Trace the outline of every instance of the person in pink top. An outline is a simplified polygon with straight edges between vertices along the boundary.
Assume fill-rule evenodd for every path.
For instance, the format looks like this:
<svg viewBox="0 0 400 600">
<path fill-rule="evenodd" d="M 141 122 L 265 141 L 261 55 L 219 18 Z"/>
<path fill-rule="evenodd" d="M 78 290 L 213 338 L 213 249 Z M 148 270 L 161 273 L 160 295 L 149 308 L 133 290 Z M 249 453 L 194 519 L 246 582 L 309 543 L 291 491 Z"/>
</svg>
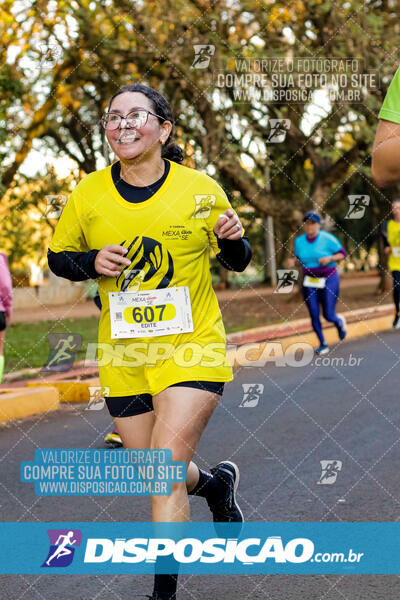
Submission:
<svg viewBox="0 0 400 600">
<path fill-rule="evenodd" d="M 4 368 L 4 353 L 3 346 L 4 348 L 5 330 L 7 325 L 7 321 L 11 318 L 12 312 L 12 284 L 7 255 L 0 251 L 0 384 L 2 380 Z"/>
</svg>

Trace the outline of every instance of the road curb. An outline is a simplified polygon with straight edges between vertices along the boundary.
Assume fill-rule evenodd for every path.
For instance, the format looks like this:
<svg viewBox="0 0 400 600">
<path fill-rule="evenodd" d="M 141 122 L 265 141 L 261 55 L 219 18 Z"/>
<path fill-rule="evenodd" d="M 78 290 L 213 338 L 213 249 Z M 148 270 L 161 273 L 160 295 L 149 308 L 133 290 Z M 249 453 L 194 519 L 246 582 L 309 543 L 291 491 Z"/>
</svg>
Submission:
<svg viewBox="0 0 400 600">
<path fill-rule="evenodd" d="M 62 381 L 40 382 L 30 382 L 26 384 L 25 388 L 35 388 L 40 387 L 55 388 L 58 390 L 60 402 L 67 403 L 88 403 L 90 396 L 89 386 L 100 386 L 100 382 L 99 378 L 94 378 L 86 381 L 66 380 Z"/>
<path fill-rule="evenodd" d="M 232 333 L 227 335 L 227 342 L 230 344 L 242 344 L 252 342 L 286 338 L 296 334 L 313 332 L 311 325 L 310 318 L 308 317 L 292 321 L 254 328 L 238 332 Z M 348 324 L 356 322 L 362 322 L 367 321 L 384 316 L 393 315 L 394 309 L 393 304 L 384 304 L 386 305 L 376 306 L 339 313 L 345 317 Z M 330 329 L 336 330 L 333 326 L 322 319 L 324 332 Z M 316 336 L 313 345 L 317 345 Z M 389 327 L 391 327 L 392 316 Z M 350 336 L 350 330 L 347 335 Z"/>
<path fill-rule="evenodd" d="M 76 372 L 76 377 L 82 379 L 97 376 L 97 367 L 90 366 L 86 366 L 86 360 L 82 360 L 74 363 L 71 369 L 66 372 L 44 372 L 43 367 L 31 368 L 33 369 L 26 368 L 16 371 L 10 373 L 6 373 L 3 377 L 3 382 L 13 385 L 25 385 L 27 380 L 22 380 L 19 378 L 28 375 L 37 374 L 38 378 L 37 381 L 39 381 L 39 375 L 41 381 L 46 384 L 50 382 L 61 380 L 66 378 L 67 375 L 70 379 Z"/>
<path fill-rule="evenodd" d="M 58 390 L 54 386 L 38 387 L 34 389 L 19 388 L 2 388 L 0 391 L 0 423 L 36 414 L 45 413 L 59 409 L 60 402 Z"/>
</svg>

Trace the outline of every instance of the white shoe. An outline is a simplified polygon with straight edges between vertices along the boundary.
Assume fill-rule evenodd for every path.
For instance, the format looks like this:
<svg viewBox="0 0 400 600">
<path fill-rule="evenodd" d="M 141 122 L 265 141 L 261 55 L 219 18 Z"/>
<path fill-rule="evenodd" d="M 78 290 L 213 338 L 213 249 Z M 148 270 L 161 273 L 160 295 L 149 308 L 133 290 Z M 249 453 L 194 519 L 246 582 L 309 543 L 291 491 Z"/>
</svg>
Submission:
<svg viewBox="0 0 400 600">
<path fill-rule="evenodd" d="M 345 317 L 342 315 L 338 315 L 341 321 L 341 327 L 339 331 L 339 336 L 340 340 L 346 339 L 345 338 L 347 334 L 347 323 Z"/>
</svg>

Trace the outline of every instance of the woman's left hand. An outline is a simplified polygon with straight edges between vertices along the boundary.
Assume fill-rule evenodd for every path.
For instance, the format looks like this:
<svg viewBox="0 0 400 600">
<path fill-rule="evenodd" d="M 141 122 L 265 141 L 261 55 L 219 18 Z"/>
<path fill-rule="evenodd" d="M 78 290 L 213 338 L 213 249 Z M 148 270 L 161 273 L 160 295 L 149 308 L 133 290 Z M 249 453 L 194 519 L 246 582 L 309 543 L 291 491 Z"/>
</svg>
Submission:
<svg viewBox="0 0 400 600">
<path fill-rule="evenodd" d="M 333 257 L 331 256 L 327 256 L 323 257 L 320 257 L 322 258 L 318 259 L 319 264 L 320 264 L 323 266 L 325 266 L 331 262 L 333 262 Z"/>
<path fill-rule="evenodd" d="M 214 232 L 218 238 L 222 239 L 237 240 L 242 237 L 242 226 L 238 217 L 237 217 L 232 209 L 227 209 L 223 214 L 219 215 L 219 218 L 214 228 Z"/>
</svg>

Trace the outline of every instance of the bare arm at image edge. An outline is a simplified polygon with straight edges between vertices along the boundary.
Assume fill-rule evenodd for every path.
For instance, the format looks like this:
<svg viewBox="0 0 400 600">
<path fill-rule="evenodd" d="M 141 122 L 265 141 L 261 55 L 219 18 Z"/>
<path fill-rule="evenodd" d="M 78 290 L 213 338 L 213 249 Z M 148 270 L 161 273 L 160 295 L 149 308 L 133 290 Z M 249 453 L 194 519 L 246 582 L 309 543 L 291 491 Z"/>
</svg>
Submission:
<svg viewBox="0 0 400 600">
<path fill-rule="evenodd" d="M 398 69 L 390 85 L 381 109 L 379 115 L 379 121 L 372 152 L 372 175 L 374 179 L 379 187 L 385 187 L 396 184 L 400 184 L 400 69 Z"/>
<path fill-rule="evenodd" d="M 8 259 L 6 255 L 0 252 L 0 303 L 4 310 L 6 314 L 7 318 L 11 318 L 12 314 L 12 284 L 11 277 L 8 265 Z"/>
</svg>

